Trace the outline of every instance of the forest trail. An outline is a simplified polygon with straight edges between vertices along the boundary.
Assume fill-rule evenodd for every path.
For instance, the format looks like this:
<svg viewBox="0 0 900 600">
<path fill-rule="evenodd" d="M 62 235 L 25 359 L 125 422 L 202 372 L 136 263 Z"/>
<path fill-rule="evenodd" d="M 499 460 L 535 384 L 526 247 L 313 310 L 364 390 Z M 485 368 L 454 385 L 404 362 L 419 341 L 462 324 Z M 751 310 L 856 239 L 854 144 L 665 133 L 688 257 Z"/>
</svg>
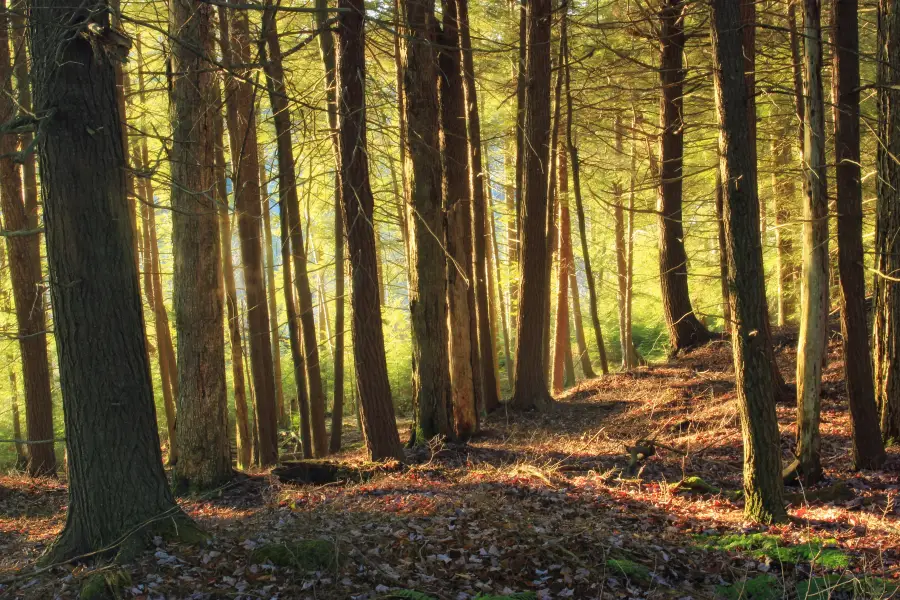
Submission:
<svg viewBox="0 0 900 600">
<path fill-rule="evenodd" d="M 730 347 L 719 341 L 671 363 L 583 382 L 563 394 L 547 414 L 517 413 L 511 419 L 502 408 L 485 422 L 483 432 L 466 446 L 433 446 L 417 450 L 409 467 L 387 466 L 363 482 L 316 485 L 284 484 L 265 474 L 236 482 L 209 499 L 181 499 L 181 506 L 213 535 L 207 545 L 163 545 L 124 567 L 129 576 L 121 579 L 108 567 L 99 567 L 104 581 L 115 581 L 123 598 L 426 598 L 457 599 L 494 596 L 552 598 L 852 598 L 892 597 L 900 586 L 899 452 L 894 445 L 884 471 L 855 473 L 850 470 L 850 430 L 838 343 L 833 343 L 823 384 L 822 453 L 827 479 L 821 487 L 838 491 L 823 501 L 804 502 L 795 496 L 788 524 L 769 527 L 747 526 L 734 491 L 740 489 L 742 452 Z M 64 525 L 65 485 L 48 481 L 0 476 L 0 598 L 76 598 L 97 567 L 59 567 L 32 577 L 33 561 Z M 794 441 L 793 406 L 779 406 L 783 460 L 789 462 Z M 629 457 L 623 447 L 641 439 L 656 439 L 656 452 L 628 472 Z M 357 444 L 339 456 L 348 463 L 363 463 L 364 450 Z M 685 490 L 700 483 L 689 477 L 698 477 L 721 493 L 697 493 Z M 792 373 L 793 349 L 778 353 L 785 375 Z"/>
</svg>

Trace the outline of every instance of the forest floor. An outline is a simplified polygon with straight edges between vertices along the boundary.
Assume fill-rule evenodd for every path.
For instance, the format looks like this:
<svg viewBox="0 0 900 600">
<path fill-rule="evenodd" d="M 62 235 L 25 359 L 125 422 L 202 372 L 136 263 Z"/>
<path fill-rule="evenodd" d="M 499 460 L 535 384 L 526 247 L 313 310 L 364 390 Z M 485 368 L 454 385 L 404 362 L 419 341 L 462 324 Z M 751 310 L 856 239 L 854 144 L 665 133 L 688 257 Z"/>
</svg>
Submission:
<svg viewBox="0 0 900 600">
<path fill-rule="evenodd" d="M 101 565 L 61 566 L 35 574 L 33 563 L 64 525 L 66 492 L 64 483 L 10 476 L 0 478 L 0 598 L 76 598 L 87 581 L 114 588 L 122 598 L 307 598 L 324 599 L 513 597 L 518 598 L 745 598 L 753 600 L 784 598 L 900 598 L 900 451 L 892 447 L 884 471 L 856 473 L 851 470 L 848 412 L 837 345 L 832 347 L 823 393 L 822 452 L 827 477 L 824 496 L 794 488 L 789 523 L 767 527 L 744 522 L 739 497 L 742 449 L 729 345 L 719 341 L 673 362 L 583 382 L 566 392 L 548 414 L 497 413 L 484 422 L 484 432 L 466 446 L 433 446 L 410 455 L 409 466 L 366 467 L 359 445 L 336 458 L 365 468 L 349 481 L 307 485 L 287 484 L 264 472 L 238 481 L 207 499 L 181 499 L 181 506 L 212 535 L 204 545 L 179 545 L 156 540 L 156 547 L 121 570 Z M 794 408 L 780 405 L 781 442 L 785 463 L 792 459 Z M 657 440 L 656 452 L 630 471 L 625 447 L 642 438 Z M 792 379 L 793 350 L 779 351 L 783 373 Z"/>
</svg>

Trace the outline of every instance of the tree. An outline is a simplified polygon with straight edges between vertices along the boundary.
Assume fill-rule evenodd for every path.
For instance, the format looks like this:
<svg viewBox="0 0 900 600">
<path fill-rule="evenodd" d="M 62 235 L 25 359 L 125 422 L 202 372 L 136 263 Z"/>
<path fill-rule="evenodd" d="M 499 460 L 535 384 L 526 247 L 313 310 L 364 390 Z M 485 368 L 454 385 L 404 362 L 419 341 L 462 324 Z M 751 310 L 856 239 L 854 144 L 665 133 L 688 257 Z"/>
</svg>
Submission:
<svg viewBox="0 0 900 600">
<path fill-rule="evenodd" d="M 444 252 L 444 228 L 441 191 L 442 171 L 439 143 L 439 115 L 435 46 L 436 25 L 433 0 L 408 0 L 403 3 L 407 35 L 403 82 L 404 106 L 406 112 L 409 186 L 408 194 L 413 212 L 410 221 L 412 271 L 410 304 L 413 334 L 413 384 L 414 404 L 416 408 L 414 443 L 424 443 L 438 435 L 452 437 L 452 404 L 448 355 L 448 336 L 446 318 L 446 270 Z"/>
<path fill-rule="evenodd" d="M 732 340 L 736 382 L 741 416 L 744 450 L 745 516 L 761 523 L 785 519 L 781 474 L 779 433 L 775 408 L 775 389 L 764 336 L 759 335 L 767 320 L 764 273 L 759 223 L 759 201 L 757 196 L 756 165 L 749 145 L 750 127 L 746 105 L 748 94 L 743 65 L 739 5 L 729 0 L 712 0 L 712 33 L 717 110 L 720 124 L 719 149 L 723 189 L 723 210 L 728 261 L 729 301 L 734 319 Z"/>
<path fill-rule="evenodd" d="M 313 452 L 315 456 L 327 455 L 329 442 L 326 434 L 324 389 L 322 381 L 311 290 L 307 266 L 307 258 L 300 216 L 300 209 L 294 170 L 294 158 L 291 137 L 292 126 L 284 82 L 284 73 L 274 11 L 268 10 L 266 14 L 264 44 L 260 43 L 260 57 L 265 59 L 267 46 L 270 60 L 263 60 L 267 77 L 269 95 L 274 115 L 279 163 L 279 193 L 289 221 L 294 274 L 294 285 L 297 295 L 299 318 L 302 325 L 299 332 L 302 337 L 306 370 L 306 380 L 308 387 Z"/>
<path fill-rule="evenodd" d="M 225 373 L 219 225 L 216 193 L 215 154 L 216 131 L 214 112 L 219 103 L 216 95 L 218 88 L 207 58 L 212 55 L 213 26 L 211 5 L 193 0 L 174 0 L 171 4 L 170 37 L 175 41 L 172 46 L 173 78 L 170 96 L 172 123 L 172 150 L 170 155 L 172 187 L 174 266 L 174 300 L 178 349 L 178 381 L 176 445 L 180 450 L 174 476 L 177 490 L 209 489 L 232 477 Z"/>
<path fill-rule="evenodd" d="M 350 261 L 353 344 L 357 386 L 363 413 L 363 428 L 370 459 L 377 460 L 404 457 L 397 432 L 388 378 L 376 274 L 374 230 L 372 224 L 374 202 L 370 185 L 366 149 L 365 94 L 365 35 L 363 26 L 365 9 L 364 0 L 339 0 L 337 7 L 343 9 L 338 18 L 337 76 L 339 128 L 341 203 Z"/>
<path fill-rule="evenodd" d="M 29 459 L 27 469 L 31 476 L 55 475 L 56 465 L 54 446 L 53 410 L 46 333 L 46 323 L 40 254 L 40 237 L 37 228 L 37 213 L 36 198 L 23 195 L 22 177 L 15 161 L 19 142 L 14 135 L 7 133 L 0 136 L 0 205 L 3 215 L 4 230 L 26 233 L 16 236 L 7 236 L 6 240 L 23 372 L 27 439 L 31 441 L 28 450 Z M 17 103 L 12 90 L 12 66 L 9 48 L 9 23 L 5 0 L 0 0 L 0 78 L 3 90 L 0 100 L 0 122 L 9 122 L 16 114 Z M 27 86 L 29 82 L 20 80 L 18 84 Z M 24 176 L 34 175 L 26 170 Z"/>
<path fill-rule="evenodd" d="M 798 444 L 796 469 L 806 485 L 811 485 L 821 478 L 819 422 L 820 416 L 821 377 L 826 354 L 829 281 L 828 242 L 828 194 L 826 170 L 820 14 L 820 0 L 804 0 L 804 44 L 803 55 L 806 78 L 804 82 L 804 161 L 806 180 L 803 214 L 803 266 L 801 292 L 801 312 L 797 362 Z"/>
<path fill-rule="evenodd" d="M 225 10 L 221 4 L 219 13 L 220 39 L 224 61 L 232 75 L 225 79 L 226 117 L 232 158 L 235 199 L 244 281 L 246 290 L 249 334 L 249 355 L 253 387 L 256 395 L 256 420 L 259 439 L 259 462 L 262 467 L 274 464 L 278 457 L 276 408 L 273 359 L 270 334 L 270 322 L 263 271 L 261 223 L 262 218 L 260 193 L 258 147 L 256 127 L 255 100 L 256 89 L 246 75 L 246 65 L 251 64 L 249 23 L 246 11 L 237 9 Z M 322 412 L 324 428 L 324 408 Z"/>
<path fill-rule="evenodd" d="M 121 131 L 123 119 L 116 102 L 114 59 L 123 35 L 109 29 L 107 2 L 96 1 L 75 5 L 46 0 L 32 2 L 30 22 L 35 114 L 42 115 L 40 153 L 44 219 L 68 451 L 69 497 L 66 526 L 45 559 L 52 562 L 111 547 L 124 537 L 136 541 L 149 530 L 184 536 L 190 528 L 186 517 L 175 504 L 163 470 L 143 321 L 123 166 L 125 162 Z M 96 22 L 79 36 L 70 24 L 81 22 L 89 14 Z M 127 543 L 118 552 L 126 553 L 135 546 Z"/>
<path fill-rule="evenodd" d="M 523 176 L 524 186 L 522 240 L 520 268 L 520 302 L 517 321 L 515 382 L 512 403 L 515 408 L 545 410 L 553 403 L 547 387 L 545 363 L 542 350 L 546 313 L 544 297 L 548 293 L 547 246 L 548 176 L 545 168 L 550 158 L 550 37 L 552 8 L 550 0 L 531 0 L 527 7 L 527 86 L 525 108 Z"/>
<path fill-rule="evenodd" d="M 875 304 L 874 329 L 874 367 L 876 387 L 876 400 L 879 409 L 882 437 L 887 442 L 900 440 L 900 334 L 900 287 L 897 280 L 900 275 L 900 240 L 897 235 L 900 225 L 900 165 L 897 160 L 900 152 L 900 75 L 896 67 L 900 64 L 900 0 L 880 0 L 878 16 L 878 116 L 878 165 L 876 219 L 874 300 Z"/>
<path fill-rule="evenodd" d="M 660 108 L 660 158 L 658 206 L 660 274 L 664 315 L 673 353 L 703 344 L 711 339 L 711 334 L 695 315 L 691 303 L 688 284 L 687 256 L 684 244 L 684 229 L 682 220 L 684 127 L 683 114 L 683 103 L 685 72 L 683 61 L 685 38 L 682 0 L 664 0 L 665 4 L 659 13 L 660 69 L 661 97 Z"/>
<path fill-rule="evenodd" d="M 863 226 L 860 162 L 859 103 L 859 57 L 857 0 L 833 0 L 834 41 L 833 64 L 834 75 L 832 80 L 834 103 L 836 174 L 836 194 L 842 337 L 844 353 L 844 370 L 850 406 L 854 461 L 857 468 L 879 468 L 886 457 L 879 429 L 872 366 L 868 342 L 868 327 L 865 302 L 864 261 L 862 236 Z"/>
<path fill-rule="evenodd" d="M 481 403 L 483 373 L 478 344 L 479 335 L 475 293 L 476 286 L 487 282 L 477 283 L 474 270 L 472 229 L 474 204 L 471 200 L 469 186 L 470 156 L 467 148 L 465 102 L 460 54 L 458 44 L 457 4 L 455 0 L 444 0 L 442 15 L 443 27 L 439 40 L 441 47 L 439 55 L 440 148 L 443 202 L 446 219 L 447 275 L 447 291 L 450 380 L 454 431 L 459 438 L 468 439 L 477 429 L 477 408 Z M 485 385 L 484 396 L 489 393 Z"/>
</svg>

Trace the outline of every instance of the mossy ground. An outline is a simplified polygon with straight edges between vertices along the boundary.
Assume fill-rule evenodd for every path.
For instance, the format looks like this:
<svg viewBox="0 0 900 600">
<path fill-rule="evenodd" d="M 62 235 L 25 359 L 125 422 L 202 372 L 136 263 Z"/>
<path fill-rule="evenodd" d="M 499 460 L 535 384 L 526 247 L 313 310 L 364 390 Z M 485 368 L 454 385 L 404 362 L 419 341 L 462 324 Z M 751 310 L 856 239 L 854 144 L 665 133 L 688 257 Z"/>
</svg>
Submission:
<svg viewBox="0 0 900 600">
<path fill-rule="evenodd" d="M 849 556 L 837 549 L 827 548 L 835 541 L 814 538 L 805 543 L 794 545 L 785 545 L 778 536 L 761 533 L 754 534 L 742 534 L 701 538 L 701 546 L 708 549 L 746 553 L 756 558 L 767 558 L 777 563 L 788 564 L 809 563 L 828 570 L 846 569 L 849 565 Z"/>
<path fill-rule="evenodd" d="M 258 563 L 269 562 L 276 566 L 287 567 L 302 571 L 323 571 L 336 569 L 340 562 L 339 551 L 333 542 L 326 540 L 302 540 L 291 543 L 269 544 L 258 547 L 251 554 L 251 561 Z"/>
<path fill-rule="evenodd" d="M 82 584 L 79 596 L 80 600 L 116 600 L 122 596 L 122 591 L 131 586 L 131 576 L 127 571 L 116 568 L 111 569 L 105 569 L 87 576 Z"/>
</svg>

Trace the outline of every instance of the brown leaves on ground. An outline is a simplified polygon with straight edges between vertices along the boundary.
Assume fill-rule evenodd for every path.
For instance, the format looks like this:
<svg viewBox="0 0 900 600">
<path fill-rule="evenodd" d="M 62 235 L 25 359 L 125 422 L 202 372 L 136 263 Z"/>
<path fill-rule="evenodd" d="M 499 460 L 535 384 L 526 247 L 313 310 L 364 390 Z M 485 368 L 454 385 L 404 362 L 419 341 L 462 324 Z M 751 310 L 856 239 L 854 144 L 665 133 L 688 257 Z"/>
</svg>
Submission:
<svg viewBox="0 0 900 600">
<path fill-rule="evenodd" d="M 531 592 L 539 598 L 727 598 L 727 584 L 770 575 L 786 598 L 795 593 L 794 582 L 829 573 L 826 566 L 778 562 L 748 553 L 707 549 L 714 537 L 764 531 L 788 547 L 817 539 L 847 555 L 850 573 L 894 579 L 900 576 L 900 484 L 897 477 L 900 455 L 892 448 L 884 472 L 850 472 L 849 420 L 838 355 L 833 351 L 825 378 L 822 456 L 830 482 L 845 481 L 853 494 L 832 502 L 793 505 L 790 524 L 764 529 L 743 521 L 742 508 L 732 492 L 740 489 L 742 449 L 728 344 L 716 342 L 674 363 L 583 382 L 562 396 L 552 412 L 546 414 L 499 412 L 484 422 L 484 432 L 467 446 L 433 445 L 413 451 L 411 467 L 380 472 L 365 482 L 299 486 L 282 484 L 268 475 L 240 480 L 207 499 L 184 500 L 183 507 L 214 536 L 205 546 L 168 545 L 161 540 L 137 563 L 125 566 L 131 580 L 117 592 L 124 598 L 380 598 L 400 590 L 415 590 L 428 597 L 446 599 Z M 88 575 L 103 565 L 72 565 L 30 576 L 35 558 L 64 524 L 65 486 L 51 481 L 2 477 L 0 489 L 0 596 L 15 598 L 75 598 Z M 336 555 L 322 562 L 333 566 L 319 571 L 303 571 L 304 560 L 292 554 L 299 540 L 327 540 Z M 629 458 L 622 447 L 639 439 L 657 439 L 656 454 L 640 463 L 636 476 L 624 474 Z M 669 484 L 695 475 L 724 492 L 718 495 L 673 492 Z M 785 461 L 793 446 L 793 407 L 779 406 Z M 253 557 L 273 555 L 258 549 L 277 545 L 288 558 L 256 565 Z M 349 451 L 339 458 L 349 463 L 362 463 L 362 451 Z M 793 357 L 786 351 L 780 357 L 785 374 L 790 375 Z"/>
</svg>

